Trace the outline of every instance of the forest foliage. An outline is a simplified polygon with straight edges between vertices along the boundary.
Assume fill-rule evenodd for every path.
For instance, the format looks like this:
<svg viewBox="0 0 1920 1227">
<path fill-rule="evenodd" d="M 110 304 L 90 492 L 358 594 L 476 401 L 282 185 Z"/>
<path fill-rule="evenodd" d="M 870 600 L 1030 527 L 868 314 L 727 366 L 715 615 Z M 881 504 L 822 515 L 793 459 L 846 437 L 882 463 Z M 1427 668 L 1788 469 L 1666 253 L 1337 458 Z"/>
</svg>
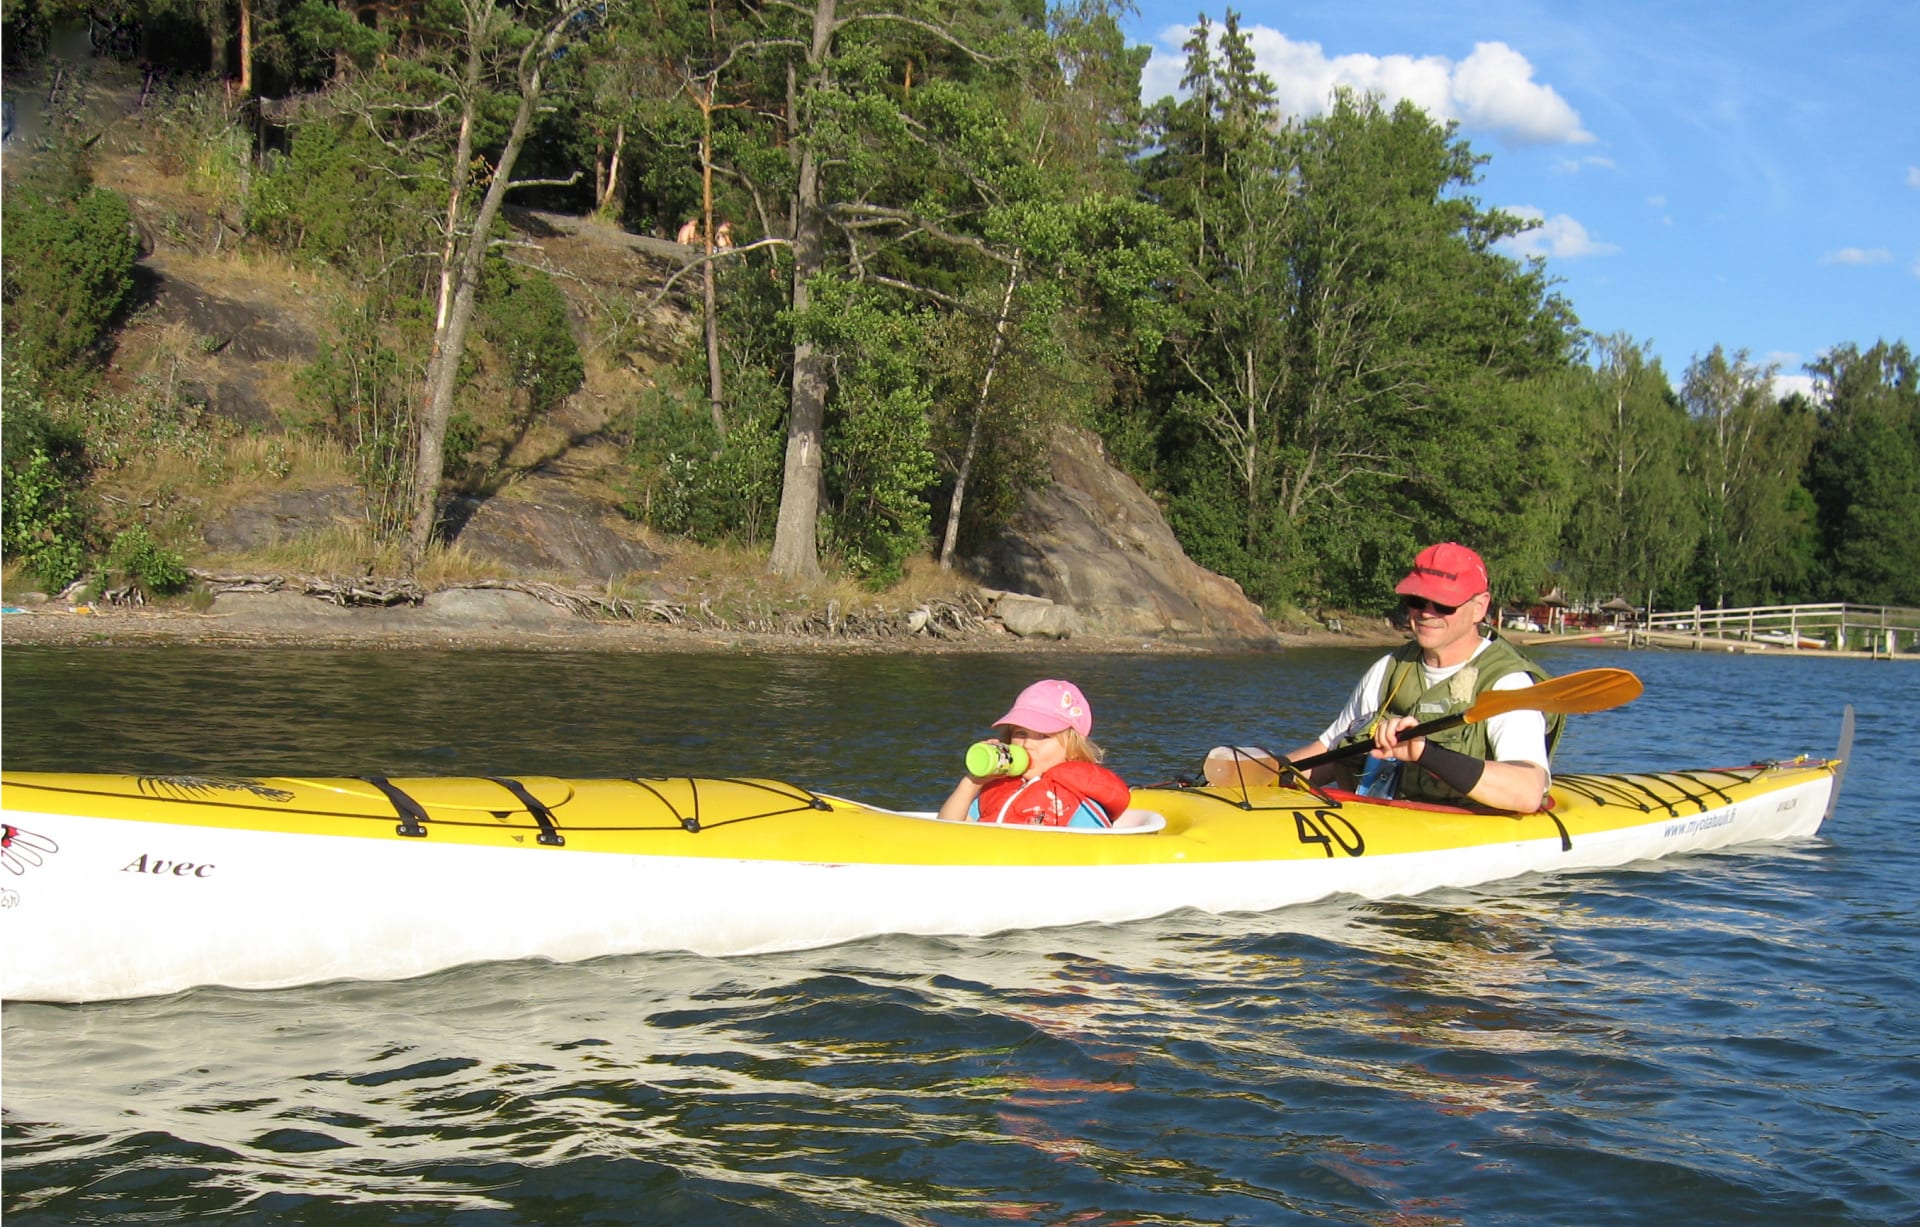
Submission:
<svg viewBox="0 0 1920 1227">
<path fill-rule="evenodd" d="M 1411 105 L 1341 94 L 1321 116 L 1283 116 L 1234 15 L 1196 21 L 1180 95 L 1143 108 L 1138 84 L 1147 49 L 1125 45 L 1113 0 L 780 0 L 434 0 L 360 7 L 309 0 L 121 0 L 114 17 L 185 90 L 173 150 L 224 194 L 250 245 L 349 279 L 356 302 L 334 322 L 285 426 L 338 439 L 353 452 L 373 524 L 420 553 L 449 492 L 490 479 L 473 432 L 486 367 L 524 429 L 581 387 L 586 362 L 560 286 L 516 260 L 497 209 L 502 200 L 598 217 L 664 238 L 692 220 L 697 266 L 684 281 L 707 334 L 625 410 L 628 512 L 665 532 L 765 549 L 774 572 L 805 577 L 830 567 L 884 585 L 921 553 L 950 563 L 986 553 L 1025 492 L 1046 480 L 1047 436 L 1064 422 L 1088 427 L 1155 494 L 1194 559 L 1237 580 L 1266 609 L 1379 608 L 1419 544 L 1458 538 L 1487 554 L 1500 598 L 1625 599 L 1665 607 L 1827 599 L 1920 605 L 1920 366 L 1902 340 L 1839 340 L 1809 366 L 1814 395 L 1777 395 L 1776 370 L 1721 346 L 1671 373 L 1633 336 L 1589 334 L 1543 262 L 1513 260 L 1498 245 L 1530 224 L 1475 199 L 1485 154 Z M 134 290 L 127 201 L 88 180 L 82 134 L 56 134 L 52 172 L 8 182 L 5 200 L 6 553 L 58 585 L 110 550 L 108 526 L 86 501 L 90 441 L 67 407 L 90 398 Z M 7 54 L 31 56 L 48 28 L 81 12 L 54 0 L 8 0 Z"/>
</svg>

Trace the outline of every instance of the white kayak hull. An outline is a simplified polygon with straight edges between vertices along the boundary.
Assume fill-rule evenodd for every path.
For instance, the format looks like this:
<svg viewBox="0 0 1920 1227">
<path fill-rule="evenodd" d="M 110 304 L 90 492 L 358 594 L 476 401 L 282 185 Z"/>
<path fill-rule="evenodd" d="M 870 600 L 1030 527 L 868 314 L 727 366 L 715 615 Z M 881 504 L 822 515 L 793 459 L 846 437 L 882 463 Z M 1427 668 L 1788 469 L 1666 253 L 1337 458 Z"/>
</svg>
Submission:
<svg viewBox="0 0 1920 1227">
<path fill-rule="evenodd" d="M 760 821 L 811 824 L 809 838 L 753 841 L 733 829 L 625 835 L 559 823 L 567 846 L 541 847 L 523 834 L 499 843 L 427 820 L 428 837 L 396 838 L 390 813 L 374 834 L 336 832 L 319 819 L 273 826 L 260 819 L 123 806 L 31 804 L 65 793 L 8 782 L 5 811 L 10 843 L 0 862 L 0 930 L 6 946 L 0 994 L 9 999 L 84 1001 L 168 993 L 203 984 L 263 990 L 344 978 L 399 979 L 481 960 L 573 960 L 665 950 L 724 956 L 808 948 L 885 934 L 970 936 L 1006 930 L 1144 919 L 1183 909 L 1255 913 L 1335 896 L 1397 897 L 1538 873 L 1601 868 L 1750 842 L 1801 837 L 1818 831 L 1834 782 L 1833 764 L 1812 764 L 1675 803 L 1590 803 L 1566 791 L 1578 783 L 1667 777 L 1572 777 L 1558 786 L 1555 816 L 1445 815 L 1352 801 L 1330 808 L 1309 795 L 1277 791 L 1251 812 L 1212 790 L 1142 792 L 1138 801 L 1166 814 L 1163 828 L 1132 834 L 956 826 L 825 798 L 817 809 Z"/>
</svg>

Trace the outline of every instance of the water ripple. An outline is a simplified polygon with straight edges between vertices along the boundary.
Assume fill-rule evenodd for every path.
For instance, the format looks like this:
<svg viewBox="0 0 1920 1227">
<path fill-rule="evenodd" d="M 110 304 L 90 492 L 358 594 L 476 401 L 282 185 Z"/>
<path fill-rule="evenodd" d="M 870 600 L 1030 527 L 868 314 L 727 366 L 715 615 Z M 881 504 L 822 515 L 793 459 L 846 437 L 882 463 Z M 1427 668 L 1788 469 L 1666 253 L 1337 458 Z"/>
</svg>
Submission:
<svg viewBox="0 0 1920 1227">
<path fill-rule="evenodd" d="M 1920 813 L 1891 769 L 1907 699 L 1901 666 L 1766 680 L 1778 703 L 1753 704 L 1756 664 L 1634 657 L 1653 703 L 1576 725 L 1572 769 L 1671 764 L 1674 727 L 1712 727 L 1742 754 L 1820 750 L 1836 677 L 1861 709 L 1861 748 L 1840 817 L 1822 839 L 1377 903 L 1340 899 L 1263 916 L 1172 915 L 1153 922 L 954 940 L 884 938 L 821 951 L 730 960 L 659 956 L 467 967 L 403 983 L 338 983 L 264 994 L 214 989 L 95 1006 L 4 1005 L 4 1209 L 9 1223 L 479 1224 L 1283 1224 L 1863 1224 L 1920 1222 L 1920 1000 L 1911 969 L 1920 965 Z M 1012 690 L 1058 660 L 648 660 L 503 654 L 154 654 L 112 658 L 113 682 L 73 682 L 106 656 L 8 650 L 5 702 L 8 766 L 221 770 L 737 770 L 743 761 L 838 791 L 924 805 L 983 716 L 950 696 Z M 1202 661 L 1075 658 L 1074 675 L 1100 697 L 1102 740 L 1124 765 L 1219 741 L 1306 740 L 1358 667 L 1337 655 Z M 1782 746 L 1780 706 L 1797 696 L 1817 738 Z M 1128 693 L 1218 693 L 1209 710 L 1127 702 Z M 1273 694 L 1303 695 L 1304 712 L 1273 717 Z M 925 711 L 924 727 L 903 729 L 899 710 Z"/>
</svg>

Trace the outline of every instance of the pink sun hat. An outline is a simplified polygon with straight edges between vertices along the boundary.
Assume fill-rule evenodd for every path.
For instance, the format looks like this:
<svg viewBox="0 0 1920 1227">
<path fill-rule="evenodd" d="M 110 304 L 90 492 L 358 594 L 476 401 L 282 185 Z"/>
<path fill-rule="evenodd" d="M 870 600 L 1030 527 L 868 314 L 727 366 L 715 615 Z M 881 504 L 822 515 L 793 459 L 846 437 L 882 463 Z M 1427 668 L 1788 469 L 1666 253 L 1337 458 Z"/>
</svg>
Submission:
<svg viewBox="0 0 1920 1227">
<path fill-rule="evenodd" d="M 1078 687 L 1069 681 L 1050 679 L 1034 683 L 1021 692 L 1010 710 L 991 724 L 995 727 L 1013 725 L 1044 734 L 1056 733 L 1071 728 L 1084 737 L 1090 735 L 1092 723 L 1090 706 Z"/>
</svg>

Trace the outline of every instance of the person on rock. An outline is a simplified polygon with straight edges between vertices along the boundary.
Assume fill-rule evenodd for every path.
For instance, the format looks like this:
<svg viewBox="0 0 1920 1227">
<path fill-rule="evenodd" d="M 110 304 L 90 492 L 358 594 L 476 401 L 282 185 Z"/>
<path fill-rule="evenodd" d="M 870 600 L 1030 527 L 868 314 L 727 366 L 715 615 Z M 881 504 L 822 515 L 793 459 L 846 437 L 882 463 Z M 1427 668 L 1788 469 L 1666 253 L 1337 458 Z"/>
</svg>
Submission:
<svg viewBox="0 0 1920 1227">
<path fill-rule="evenodd" d="M 950 821 L 1100 828 L 1112 827 L 1128 810 L 1132 793 L 1120 776 L 1100 764 L 1104 753 L 1089 739 L 1092 726 L 1091 708 L 1080 688 L 1067 680 L 1048 679 L 1027 686 L 1004 715 L 992 723 L 1001 738 L 981 744 L 988 749 L 983 775 L 973 773 L 980 764 L 970 760 L 968 771 L 941 806 L 937 817 Z"/>
</svg>

